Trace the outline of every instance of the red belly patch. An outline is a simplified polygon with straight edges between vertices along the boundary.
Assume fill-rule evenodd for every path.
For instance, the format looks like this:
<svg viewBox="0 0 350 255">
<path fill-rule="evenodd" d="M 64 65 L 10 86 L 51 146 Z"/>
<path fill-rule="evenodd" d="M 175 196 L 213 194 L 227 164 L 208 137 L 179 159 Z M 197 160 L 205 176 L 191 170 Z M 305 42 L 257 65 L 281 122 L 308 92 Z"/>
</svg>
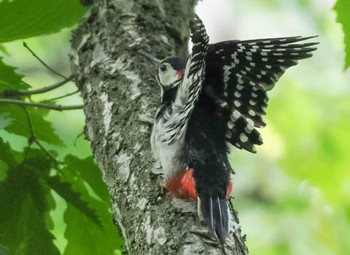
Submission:
<svg viewBox="0 0 350 255">
<path fill-rule="evenodd" d="M 179 171 L 176 176 L 165 182 L 165 188 L 173 194 L 176 198 L 196 199 L 197 197 L 195 181 L 193 177 L 193 169 L 190 168 L 190 169 Z"/>
<path fill-rule="evenodd" d="M 165 182 L 165 188 L 172 193 L 175 197 L 179 198 L 188 199 L 197 199 L 196 185 L 195 181 L 193 177 L 193 170 L 192 168 L 188 168 L 188 169 L 181 171 L 178 172 L 178 174 L 169 180 Z M 226 198 L 229 199 L 232 191 L 232 182 L 230 179 L 227 189 Z"/>
</svg>

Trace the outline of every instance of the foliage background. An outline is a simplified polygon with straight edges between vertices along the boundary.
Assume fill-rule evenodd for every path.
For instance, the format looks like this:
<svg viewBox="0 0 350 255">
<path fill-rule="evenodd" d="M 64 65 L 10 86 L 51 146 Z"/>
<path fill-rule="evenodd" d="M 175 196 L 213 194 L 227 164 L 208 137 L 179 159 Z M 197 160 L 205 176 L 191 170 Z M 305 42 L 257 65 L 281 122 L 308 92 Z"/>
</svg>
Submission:
<svg viewBox="0 0 350 255">
<path fill-rule="evenodd" d="M 271 99 L 267 111 L 267 127 L 262 130 L 264 145 L 259 148 L 256 155 L 234 149 L 230 157 L 236 173 L 234 177 L 234 201 L 239 212 L 243 232 L 247 234 L 247 243 L 251 254 L 306 254 L 311 255 L 350 254 L 349 230 L 350 226 L 350 181 L 348 148 L 350 144 L 350 100 L 349 71 L 344 71 L 344 40 L 349 50 L 350 22 L 348 16 L 350 6 L 346 0 L 339 0 L 337 4 L 338 20 L 344 23 L 343 29 L 336 21 L 336 13 L 332 10 L 335 0 L 268 0 L 222 1 L 206 0 L 199 3 L 196 11 L 205 23 L 212 42 L 230 39 L 242 39 L 299 35 L 318 35 L 319 46 L 313 57 L 288 70 L 270 94 Z M 82 110 L 58 112 L 28 108 L 39 140 L 62 164 L 56 164 L 48 161 L 44 153 L 34 144 L 28 149 L 29 128 L 23 110 L 19 106 L 0 105 L 0 254 L 7 252 L 5 247 L 19 247 L 15 254 L 29 254 L 30 244 L 48 239 L 45 249 L 53 249 L 51 254 L 116 254 L 120 254 L 122 241 L 113 227 L 108 208 L 108 196 L 99 176 L 99 170 L 93 163 L 88 143 L 80 135 L 85 124 Z M 22 45 L 23 40 L 11 40 L 35 36 L 25 40 L 31 48 L 57 71 L 66 75 L 70 75 L 69 52 L 70 28 L 54 34 L 62 27 L 73 25 L 86 10 L 77 3 L 67 9 L 61 8 L 61 14 L 71 18 L 56 26 L 49 26 L 55 21 L 44 22 L 48 17 L 33 14 L 31 18 L 45 25 L 38 27 L 28 26 L 22 36 L 19 29 L 7 29 L 17 24 L 7 19 L 10 13 L 20 26 L 28 21 L 26 16 L 12 10 L 19 10 L 26 0 L 14 0 L 11 12 L 3 6 L 8 1 L 0 1 L 0 24 L 6 24 L 0 28 L 0 53 L 5 64 L 18 67 L 17 72 L 24 75 L 22 84 L 15 88 L 26 89 L 29 83 L 35 89 L 62 80 L 46 70 Z M 70 83 L 53 92 L 32 96 L 30 100 L 56 103 L 47 100 L 76 90 L 74 84 Z M 29 190 L 18 186 L 13 177 L 24 176 L 23 171 L 38 173 Z M 40 0 L 27 0 L 37 9 L 38 13 L 47 12 L 59 8 L 49 1 L 44 6 Z M 77 94 L 55 102 L 63 105 L 82 104 L 81 100 Z M 4 77 L 4 69 L 0 69 L 0 92 L 10 86 Z M 96 240 L 101 242 L 100 248 L 81 246 Z M 30 213 L 30 217 L 24 213 L 14 214 L 17 208 Z M 74 1 L 52 1 L 65 6 Z M 7 238 L 10 233 L 19 230 L 21 234 Z M 16 200 L 16 207 L 9 206 L 12 200 Z M 92 170 L 90 176 L 86 176 L 86 169 Z M 55 187 L 53 176 L 59 177 Z M 41 246 L 37 254 L 44 254 Z M 56 239 L 52 243 L 51 231 Z M 28 240 L 28 235 L 33 236 L 33 240 Z M 38 224 L 43 228 L 32 228 Z M 19 32 L 10 35 L 8 31 Z M 346 65 L 350 63 L 348 54 Z M 49 191 L 54 186 L 56 191 Z M 23 179 L 25 185 L 30 183 Z"/>
</svg>

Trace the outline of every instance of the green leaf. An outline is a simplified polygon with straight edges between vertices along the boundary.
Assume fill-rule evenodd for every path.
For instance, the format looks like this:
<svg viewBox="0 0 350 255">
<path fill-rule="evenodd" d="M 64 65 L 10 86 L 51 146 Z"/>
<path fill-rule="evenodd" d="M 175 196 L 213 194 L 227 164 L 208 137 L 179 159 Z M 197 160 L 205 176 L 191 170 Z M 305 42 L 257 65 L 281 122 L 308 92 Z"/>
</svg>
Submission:
<svg viewBox="0 0 350 255">
<path fill-rule="evenodd" d="M 4 161 L 9 168 L 14 168 L 17 164 L 14 154 L 15 153 L 10 146 L 9 143 L 2 141 L 4 140 L 0 138 L 0 160 Z"/>
<path fill-rule="evenodd" d="M 116 235 L 116 231 L 114 226 L 110 223 L 107 228 L 102 229 L 95 224 L 93 224 L 89 218 L 82 214 L 69 204 L 64 216 L 64 219 L 67 224 L 65 236 L 68 241 L 68 243 L 64 251 L 63 255 L 74 255 L 78 254 L 91 255 L 95 255 L 97 254 L 102 255 L 121 254 L 118 250 L 121 246 L 121 238 Z"/>
<path fill-rule="evenodd" d="M 103 181 L 102 177 L 102 173 L 95 163 L 92 157 L 89 157 L 83 160 L 76 157 L 72 155 L 67 155 L 64 161 L 70 169 L 76 173 L 82 180 L 86 182 L 99 197 L 101 199 L 109 204 L 109 196 L 106 184 Z"/>
<path fill-rule="evenodd" d="M 11 124 L 11 119 L 10 121 L 9 114 L 7 113 L 3 113 L 1 114 L 0 115 L 0 130 L 5 128 Z"/>
<path fill-rule="evenodd" d="M 65 146 L 63 142 L 56 133 L 52 125 L 52 123 L 45 120 L 43 116 L 48 112 L 47 110 L 31 108 L 27 108 L 28 113 L 31 119 L 33 129 L 36 136 L 39 140 L 44 141 L 50 144 L 61 146 Z M 22 107 L 15 105 L 0 105 L 0 115 L 4 113 L 8 115 L 11 120 L 11 124 L 4 129 L 10 133 L 30 138 L 31 134 L 30 131 L 30 127 L 24 110 Z"/>
<path fill-rule="evenodd" d="M 73 190 L 71 185 L 70 183 L 62 182 L 57 175 L 46 179 L 46 181 L 51 188 L 59 195 L 66 200 L 66 202 L 72 205 L 77 209 L 83 214 L 90 218 L 93 222 L 99 226 L 101 226 L 101 223 L 99 218 L 94 211 L 90 208 L 86 202 L 82 200 L 79 193 Z"/>
<path fill-rule="evenodd" d="M 11 1 L 5 0 L 0 3 L 0 22 L 1 26 L 0 35 L 0 42 L 5 42 L 46 34 L 57 32 L 66 27 L 70 27 L 77 23 L 82 16 L 87 10 L 87 8 L 81 5 L 78 0 L 15 0 Z"/>
<path fill-rule="evenodd" d="M 10 55 L 6 48 L 3 44 L 0 44 L 0 51 L 2 51 L 5 55 L 10 56 Z"/>
<path fill-rule="evenodd" d="M 47 171 L 50 166 L 49 162 L 44 157 L 34 158 L 30 158 L 8 171 L 8 177 L 0 183 L 0 242 L 4 250 L 8 249 L 10 255 L 23 255 L 46 254 L 58 255 L 60 254 L 57 248 L 53 243 L 54 238 L 49 229 L 50 218 L 48 213 L 53 207 L 51 194 L 46 186 L 42 182 L 38 173 Z"/>
<path fill-rule="evenodd" d="M 21 80 L 24 76 L 17 73 L 16 72 L 16 68 L 12 66 L 6 65 L 3 61 L 1 57 L 0 59 L 0 95 L 4 90 L 11 89 L 18 90 L 22 90 L 32 87 L 25 82 Z M 1 2 L 0 5 L 1 7 Z"/>
<path fill-rule="evenodd" d="M 344 34 L 345 52 L 346 56 L 345 59 L 345 68 L 348 68 L 350 65 L 350 17 L 349 13 L 350 9 L 350 1 L 348 0 L 338 0 L 334 8 L 334 9 L 337 13 L 337 21 L 342 25 Z"/>
<path fill-rule="evenodd" d="M 94 223 L 92 219 L 73 207 L 69 204 L 64 218 L 67 225 L 65 235 L 68 241 L 68 244 L 63 255 L 78 254 L 114 254 L 113 251 L 118 249 L 123 242 L 122 237 L 119 236 L 115 226 L 113 225 L 112 216 L 110 212 L 110 203 L 108 199 L 107 186 L 103 183 L 101 171 L 94 163 L 92 157 L 82 160 L 70 155 L 65 158 L 66 166 L 61 172 L 63 180 L 72 183 L 73 189 L 81 194 L 81 199 L 87 202 L 90 208 L 94 210 L 98 216 L 101 223 L 100 227 Z M 92 245 L 99 242 L 99 246 Z M 84 235 L 80 235 L 83 231 Z"/>
<path fill-rule="evenodd" d="M 9 255 L 9 253 L 8 249 L 0 244 L 0 255 Z"/>
<path fill-rule="evenodd" d="M 7 176 L 8 165 L 4 161 L 0 160 L 0 181 L 4 180 Z M 1 255 L 1 252 L 0 254 Z"/>
</svg>

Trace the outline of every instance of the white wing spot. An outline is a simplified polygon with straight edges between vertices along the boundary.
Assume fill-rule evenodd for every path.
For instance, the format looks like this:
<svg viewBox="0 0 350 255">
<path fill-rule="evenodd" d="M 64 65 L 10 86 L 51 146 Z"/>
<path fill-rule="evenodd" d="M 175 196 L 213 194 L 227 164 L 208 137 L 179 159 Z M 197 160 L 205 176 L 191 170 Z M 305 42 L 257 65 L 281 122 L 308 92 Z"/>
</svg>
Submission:
<svg viewBox="0 0 350 255">
<path fill-rule="evenodd" d="M 236 101 L 235 99 L 234 104 L 236 107 L 240 107 L 241 106 L 241 102 L 237 100 Z"/>
<path fill-rule="evenodd" d="M 231 129 L 234 127 L 234 122 L 230 121 L 227 123 L 228 128 Z"/>
<path fill-rule="evenodd" d="M 245 133 L 241 133 L 240 136 L 241 143 L 242 142 L 244 143 L 248 141 L 248 138 L 246 134 Z"/>
<path fill-rule="evenodd" d="M 230 56 L 233 58 L 234 62 L 234 64 L 239 64 L 240 60 L 239 62 L 239 59 L 237 59 L 237 52 L 234 53 Z"/>
<path fill-rule="evenodd" d="M 238 119 L 241 115 L 237 110 L 234 110 L 231 117 L 231 121 L 232 119 L 233 121 Z M 233 120 L 232 118 L 233 116 Z"/>
<path fill-rule="evenodd" d="M 254 100 L 249 100 L 249 104 L 253 106 L 257 104 L 256 103 Z"/>
<path fill-rule="evenodd" d="M 219 105 L 222 107 L 226 107 L 227 106 L 227 102 L 224 102 Z"/>
<path fill-rule="evenodd" d="M 254 116 L 257 114 L 252 110 L 250 109 L 248 112 L 248 113 L 250 116 Z"/>
<path fill-rule="evenodd" d="M 254 123 L 252 119 L 248 118 L 246 118 L 247 123 L 252 126 L 254 125 Z"/>
<path fill-rule="evenodd" d="M 253 130 L 253 126 L 249 125 L 247 125 L 244 130 L 246 133 L 250 134 Z"/>
</svg>

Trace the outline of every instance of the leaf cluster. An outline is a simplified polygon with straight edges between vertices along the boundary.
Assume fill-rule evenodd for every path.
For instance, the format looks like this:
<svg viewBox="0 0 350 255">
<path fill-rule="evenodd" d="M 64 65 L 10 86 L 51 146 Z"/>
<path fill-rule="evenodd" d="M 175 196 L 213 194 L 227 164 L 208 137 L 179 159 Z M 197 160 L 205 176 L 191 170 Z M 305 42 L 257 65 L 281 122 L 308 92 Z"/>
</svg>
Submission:
<svg viewBox="0 0 350 255">
<path fill-rule="evenodd" d="M 47 117 L 49 109 L 64 110 L 64 107 L 57 108 L 56 101 L 62 97 L 33 103 L 31 95 L 38 93 L 44 93 L 59 86 L 65 85 L 70 77 L 63 81 L 43 89 L 35 90 L 27 83 L 23 81 L 23 75 L 18 74 L 15 67 L 6 64 L 0 56 L 0 102 L 0 155 L 0 254 L 9 255 L 42 254 L 116 254 L 120 252 L 122 241 L 112 221 L 109 198 L 106 186 L 103 181 L 101 172 L 94 162 L 92 156 L 82 159 L 71 153 L 62 158 L 61 149 L 67 146 L 62 138 L 62 134 L 58 134 Z M 70 27 L 77 23 L 87 10 L 79 1 L 63 0 L 17 0 L 9 1 L 0 1 L 0 43 L 57 32 L 64 28 Z M 58 245 L 55 241 L 56 237 L 53 230 L 60 221 L 57 215 L 64 219 L 65 229 L 64 236 L 67 241 L 65 246 Z M 17 150 L 15 142 L 4 138 L 5 133 L 28 141 L 22 150 Z M 4 46 L 0 44 L 0 52 L 4 55 L 11 56 Z M 57 206 L 65 209 L 62 214 L 53 213 Z"/>
</svg>

